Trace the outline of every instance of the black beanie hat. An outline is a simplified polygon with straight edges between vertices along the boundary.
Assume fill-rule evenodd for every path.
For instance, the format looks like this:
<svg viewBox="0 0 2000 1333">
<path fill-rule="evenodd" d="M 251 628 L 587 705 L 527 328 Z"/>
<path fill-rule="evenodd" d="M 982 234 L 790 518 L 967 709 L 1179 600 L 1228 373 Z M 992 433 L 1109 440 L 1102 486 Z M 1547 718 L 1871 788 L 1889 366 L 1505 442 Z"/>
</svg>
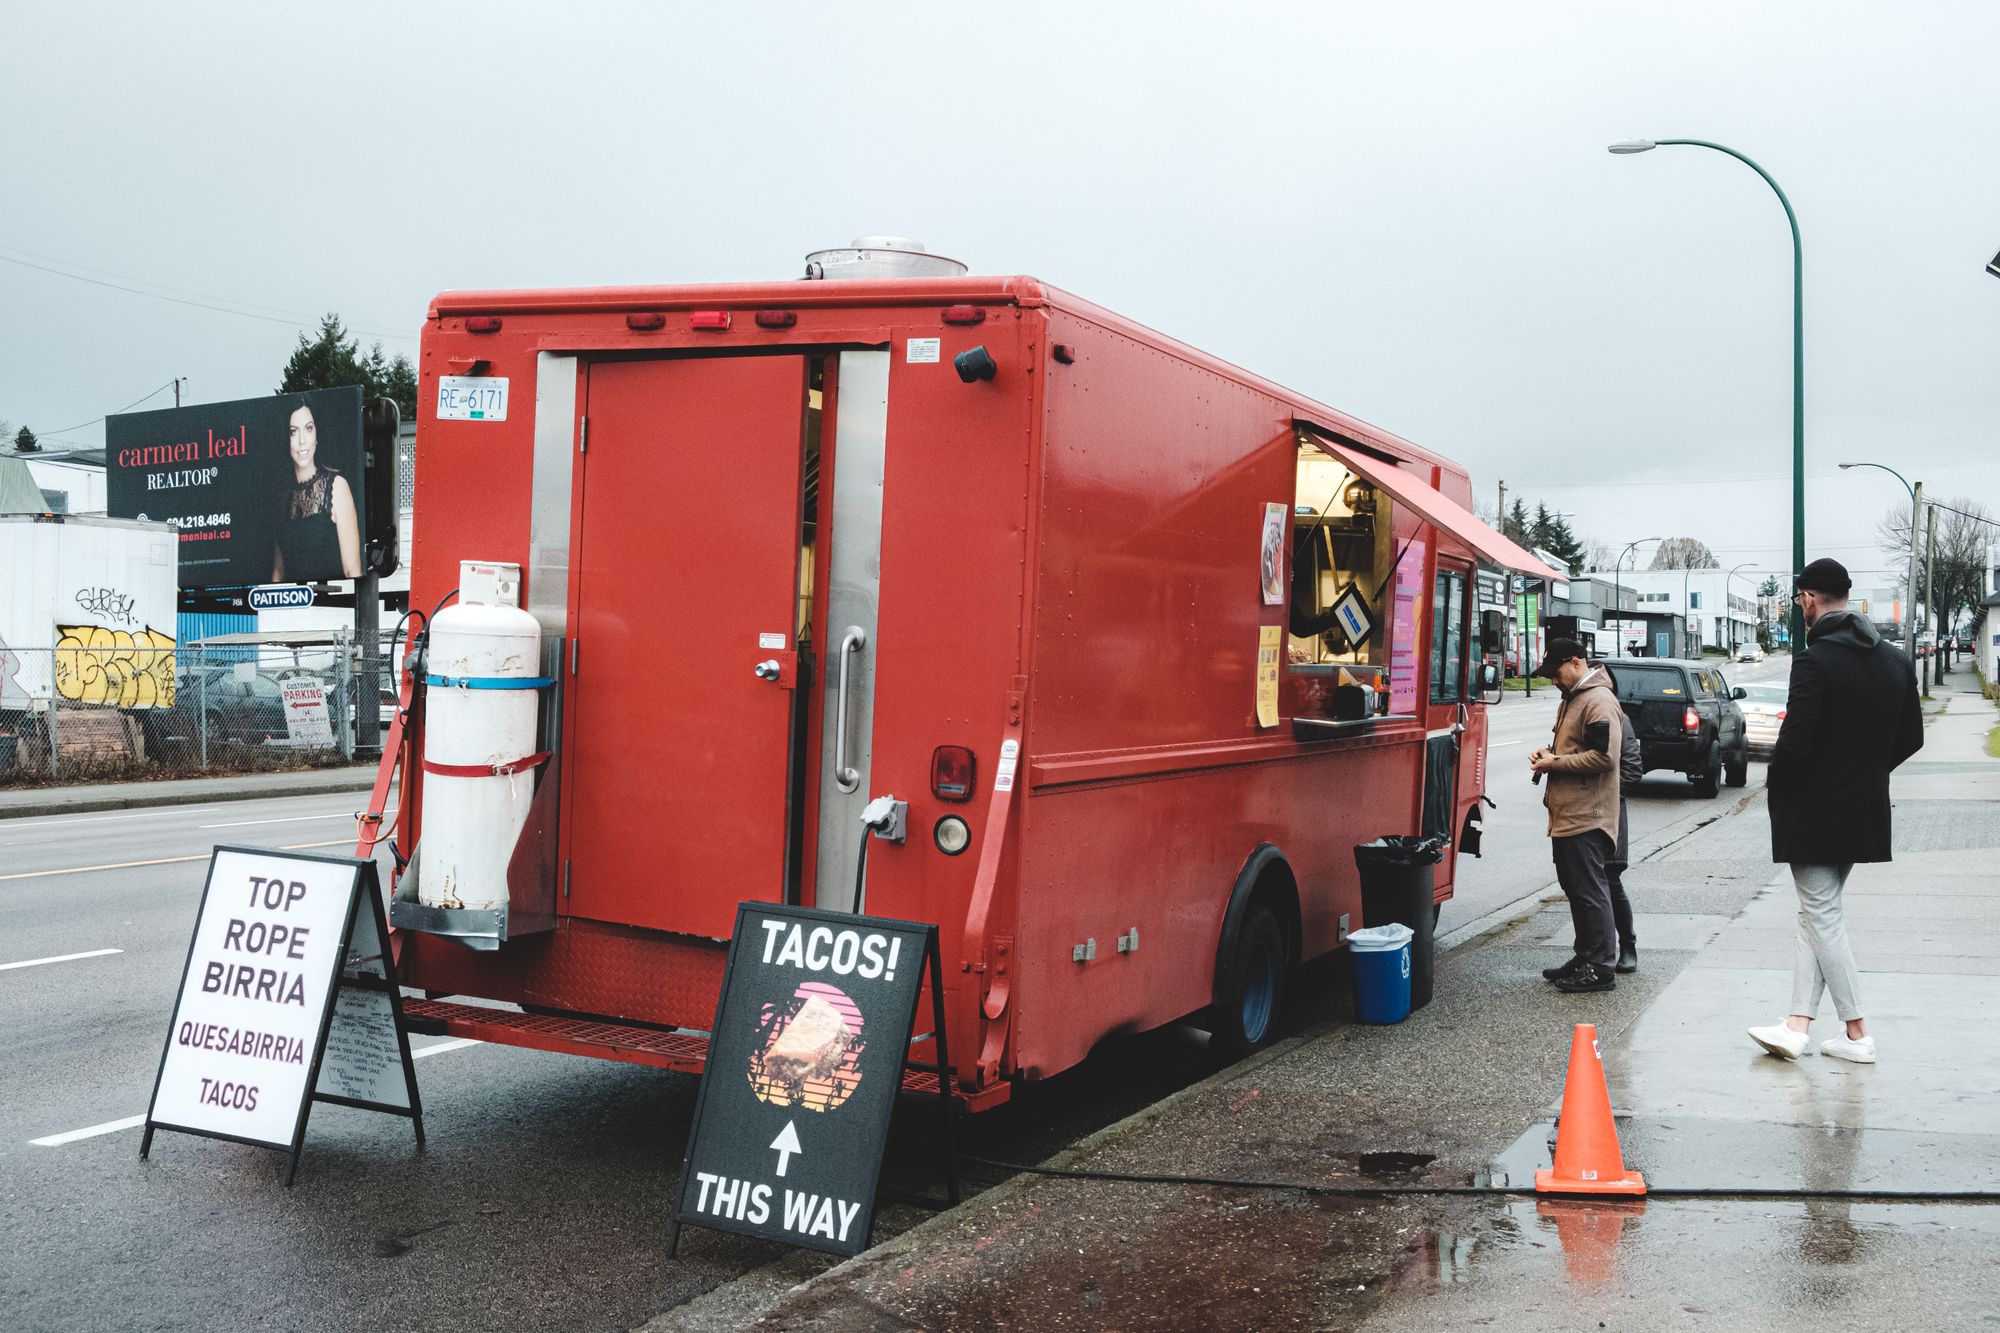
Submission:
<svg viewBox="0 0 2000 1333">
<path fill-rule="evenodd" d="M 1795 579 L 1795 590 L 1802 591 L 1808 590 L 1827 593 L 1839 597 L 1846 597 L 1851 587 L 1851 580 L 1845 566 L 1829 558 L 1821 558 L 1808 563 Z"/>
</svg>

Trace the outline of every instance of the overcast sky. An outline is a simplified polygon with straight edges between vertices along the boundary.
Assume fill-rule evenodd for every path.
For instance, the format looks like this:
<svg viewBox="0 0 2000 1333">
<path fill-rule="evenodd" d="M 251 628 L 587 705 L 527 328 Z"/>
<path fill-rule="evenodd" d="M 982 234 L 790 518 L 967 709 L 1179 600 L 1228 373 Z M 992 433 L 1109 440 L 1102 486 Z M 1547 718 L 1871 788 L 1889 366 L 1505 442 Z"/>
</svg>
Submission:
<svg viewBox="0 0 2000 1333">
<path fill-rule="evenodd" d="M 8 107 L 0 164 L 0 418 L 54 435 L 184 376 L 190 402 L 271 392 L 302 324 L 330 309 L 389 351 L 412 354 L 428 298 L 445 288 L 793 278 L 807 253 L 870 231 L 911 235 L 983 272 L 1032 273 L 1463 461 L 1487 504 L 1499 479 L 1612 545 L 1650 536 L 1698 536 L 1729 564 L 1789 565 L 1791 254 L 1781 207 L 1757 175 L 1726 156 L 1686 146 L 1615 158 L 1604 145 L 1631 136 L 1718 139 L 1762 162 L 1793 198 L 1805 241 L 1808 553 L 1882 569 L 1874 523 L 1903 492 L 1886 473 L 1835 470 L 1847 458 L 1883 460 L 1936 491 L 2000 503 L 2000 282 L 1981 270 L 2000 245 L 2000 5 L 1964 4 L 1165 4 L 1053 5 L 8 5 L 0 22 Z M 145 297 L 43 268 L 200 304 Z M 95 423 L 63 439 L 101 443 Z"/>
</svg>

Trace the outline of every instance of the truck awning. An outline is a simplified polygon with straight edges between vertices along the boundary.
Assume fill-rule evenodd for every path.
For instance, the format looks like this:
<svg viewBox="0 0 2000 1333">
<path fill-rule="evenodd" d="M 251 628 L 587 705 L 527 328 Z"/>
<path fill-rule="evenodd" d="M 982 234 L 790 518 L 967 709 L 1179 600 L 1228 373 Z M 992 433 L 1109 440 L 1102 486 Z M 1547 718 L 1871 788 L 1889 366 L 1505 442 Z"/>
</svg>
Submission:
<svg viewBox="0 0 2000 1333">
<path fill-rule="evenodd" d="M 1420 479 L 1394 465 L 1328 438 L 1321 430 L 1309 427 L 1319 447 L 1426 521 L 1458 538 L 1486 561 L 1529 576 L 1561 581 L 1567 579 L 1529 552 Z"/>
</svg>

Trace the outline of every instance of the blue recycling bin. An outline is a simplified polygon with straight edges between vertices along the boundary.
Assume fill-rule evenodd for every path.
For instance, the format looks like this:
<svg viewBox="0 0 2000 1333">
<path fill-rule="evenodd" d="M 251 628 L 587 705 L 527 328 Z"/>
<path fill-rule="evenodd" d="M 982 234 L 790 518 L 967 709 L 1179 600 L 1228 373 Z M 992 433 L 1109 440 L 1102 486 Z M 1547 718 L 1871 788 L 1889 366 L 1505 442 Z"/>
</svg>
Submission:
<svg viewBox="0 0 2000 1333">
<path fill-rule="evenodd" d="M 1361 1023 L 1392 1024 L 1403 1021 L 1411 1011 L 1412 942 L 1415 932 L 1405 925 L 1392 924 L 1355 931 L 1348 936 L 1349 951 L 1352 956 L 1355 1018 Z"/>
</svg>

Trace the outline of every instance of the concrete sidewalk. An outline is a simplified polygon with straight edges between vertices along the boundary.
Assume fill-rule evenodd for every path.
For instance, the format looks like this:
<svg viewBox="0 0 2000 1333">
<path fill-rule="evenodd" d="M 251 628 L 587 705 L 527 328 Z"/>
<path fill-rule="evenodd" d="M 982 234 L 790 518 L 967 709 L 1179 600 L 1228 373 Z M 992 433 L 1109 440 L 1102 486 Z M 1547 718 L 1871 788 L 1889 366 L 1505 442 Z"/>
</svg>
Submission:
<svg viewBox="0 0 2000 1333">
<path fill-rule="evenodd" d="M 0 819 L 70 814 L 158 806 L 246 800 L 325 793 L 369 791 L 374 781 L 377 766 L 371 763 L 318 769 L 245 774 L 221 774 L 199 778 L 0 790 Z"/>
<path fill-rule="evenodd" d="M 1897 861 L 1857 868 L 1846 897 L 1882 1063 L 1860 1068 L 1814 1055 L 1792 1064 L 1761 1054 L 1742 1029 L 1778 1017 L 1789 1001 L 1794 903 L 1788 875 L 1772 865 L 1761 798 L 1630 870 L 1643 969 L 1609 994 L 1561 997 L 1541 984 L 1534 970 L 1564 957 L 1569 917 L 1559 904 L 1524 913 L 1439 958 L 1437 1000 L 1395 1028 L 1351 1026 L 1342 995 L 1322 995 L 1317 1027 L 1099 1135 L 1057 1160 L 1069 1168 L 1271 1182 L 1520 1184 L 1545 1155 L 1573 1022 L 1598 1026 L 1626 1158 L 1657 1187 L 2000 1191 L 2000 1066 L 1985 1039 L 2000 1014 L 2000 769 L 1982 748 L 1996 710 L 1967 688 L 1934 700 L 1925 750 L 1895 778 Z M 1783 1328 L 1957 1326 L 2000 1315 L 2000 1208 L 1827 1200 L 1669 1200 L 1614 1206 L 1556 1204 L 1504 1196 L 1358 1199 L 1246 1184 L 1147 1184 L 1021 1176 L 840 1266 L 799 1253 L 651 1323 L 647 1330 L 711 1328 L 1208 1327 L 1412 1329 L 1529 1322 L 1542 1326 Z M 681 1253 L 698 1262 L 702 1233 L 688 1232 Z"/>
</svg>

